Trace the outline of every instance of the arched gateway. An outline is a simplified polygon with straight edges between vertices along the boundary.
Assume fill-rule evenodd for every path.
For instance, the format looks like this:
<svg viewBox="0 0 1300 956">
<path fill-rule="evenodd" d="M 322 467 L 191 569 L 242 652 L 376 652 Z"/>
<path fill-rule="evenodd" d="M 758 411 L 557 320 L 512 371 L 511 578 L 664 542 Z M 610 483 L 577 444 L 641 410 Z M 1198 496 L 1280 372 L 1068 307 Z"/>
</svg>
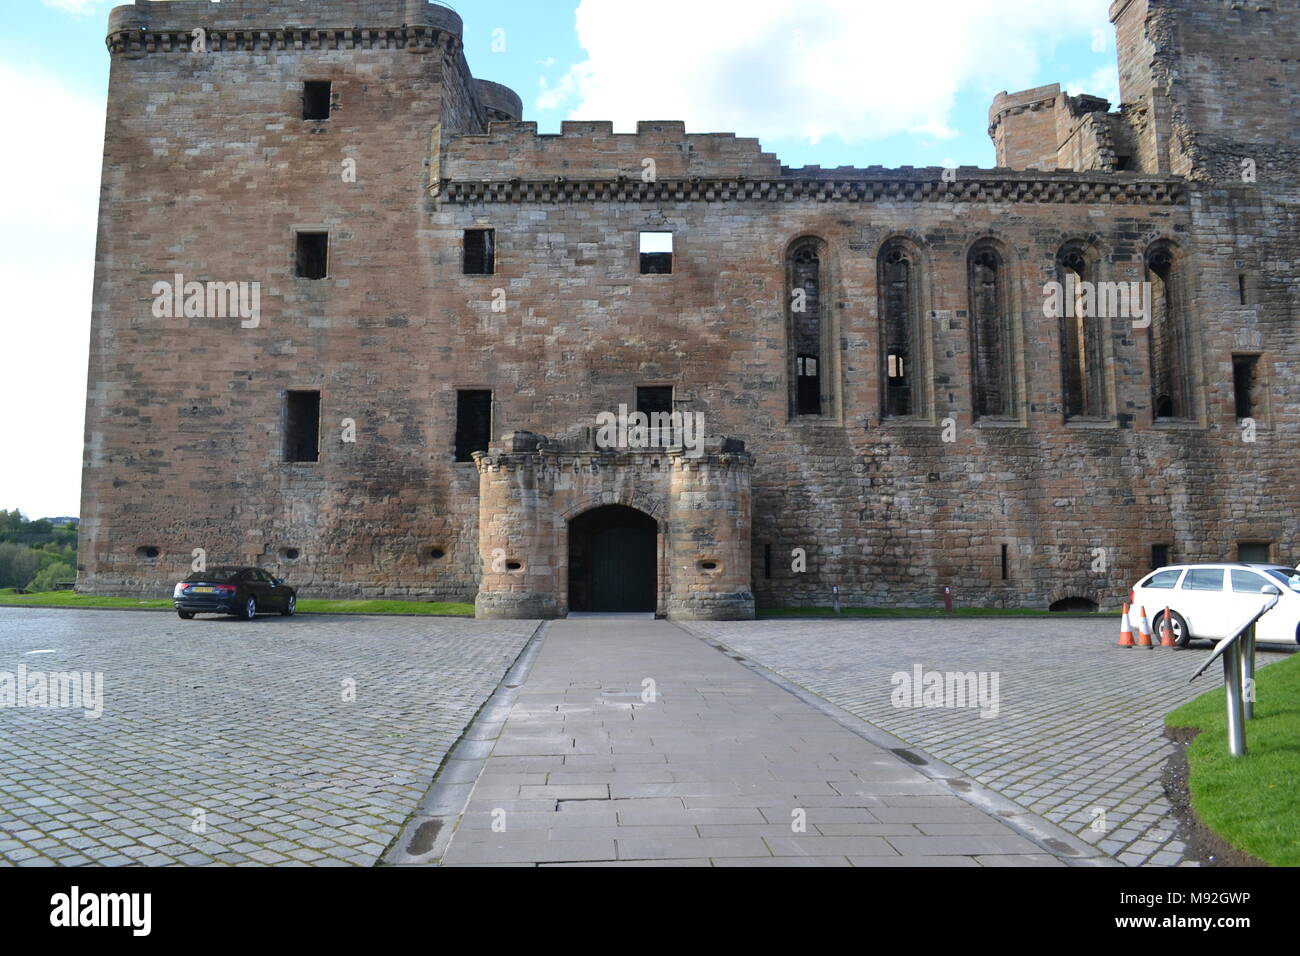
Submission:
<svg viewBox="0 0 1300 956">
<path fill-rule="evenodd" d="M 749 619 L 755 615 L 750 584 L 750 488 L 753 460 L 739 440 L 727 439 L 693 457 L 680 448 L 639 451 L 602 451 L 574 442 L 559 443 L 531 433 L 515 431 L 485 453 L 474 453 L 480 477 L 479 532 L 482 573 L 476 604 L 476 616 L 492 618 L 554 618 L 575 610 L 643 610 L 678 619 Z"/>
<path fill-rule="evenodd" d="M 587 511 L 570 521 L 568 531 L 568 606 L 570 611 L 615 612 L 654 612 L 657 606 L 658 558 L 659 525 L 653 518 L 643 512 L 621 505 L 604 505 Z"/>
</svg>

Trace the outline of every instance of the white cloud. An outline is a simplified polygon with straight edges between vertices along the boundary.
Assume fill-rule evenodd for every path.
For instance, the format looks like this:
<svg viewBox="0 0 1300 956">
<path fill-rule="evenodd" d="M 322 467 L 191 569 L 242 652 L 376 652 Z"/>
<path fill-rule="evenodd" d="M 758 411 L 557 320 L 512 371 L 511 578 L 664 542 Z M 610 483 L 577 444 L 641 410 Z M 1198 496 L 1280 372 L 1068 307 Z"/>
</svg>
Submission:
<svg viewBox="0 0 1300 956">
<path fill-rule="evenodd" d="M 627 0 L 582 0 L 576 13 L 578 40 L 589 56 L 539 95 L 538 109 L 568 106 L 571 118 L 613 121 L 617 130 L 630 132 L 638 119 L 683 119 L 691 132 L 730 131 L 771 139 L 792 138 L 814 142 L 833 134 L 851 143 L 911 132 L 942 138 L 953 135 L 949 118 L 958 91 L 972 85 L 994 93 L 1037 85 L 1038 51 L 1065 40 L 1089 52 L 1095 26 L 1106 23 L 1107 0 L 1084 0 L 1064 6 L 1035 0 L 909 0 L 903 3 L 854 0 L 708 0 L 658 0 L 631 17 Z"/>
<path fill-rule="evenodd" d="M 42 0 L 44 5 L 77 15 L 88 15 L 96 12 L 101 8 L 111 5 L 121 5 L 125 0 Z"/>
<path fill-rule="evenodd" d="M 3 317 L 5 371 L 0 376 L 0 407 L 8 408 L 0 454 L 0 508 L 20 507 L 32 517 L 78 513 L 87 359 L 105 103 L 67 89 L 54 75 L 29 67 L 0 62 L 0 86 L 7 94 L 0 102 L 0 127 L 11 132 L 0 152 L 0 182 L 6 193 L 0 208 L 0 313 Z"/>
<path fill-rule="evenodd" d="M 1097 68 L 1087 79 L 1078 79 L 1062 85 L 1068 94 L 1075 96 L 1082 94 L 1088 94 L 1102 97 L 1108 100 L 1115 106 L 1119 104 L 1120 98 L 1118 70 L 1116 65 L 1108 65 Z"/>
</svg>

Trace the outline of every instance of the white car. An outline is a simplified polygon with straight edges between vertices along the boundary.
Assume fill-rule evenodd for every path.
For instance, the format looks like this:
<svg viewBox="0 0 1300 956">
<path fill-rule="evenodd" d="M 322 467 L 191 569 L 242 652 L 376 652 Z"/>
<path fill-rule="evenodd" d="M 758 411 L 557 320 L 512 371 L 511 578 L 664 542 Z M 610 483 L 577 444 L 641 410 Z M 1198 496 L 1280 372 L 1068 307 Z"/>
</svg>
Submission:
<svg viewBox="0 0 1300 956">
<path fill-rule="evenodd" d="M 1271 586 L 1281 591 L 1277 604 L 1257 622 L 1256 642 L 1294 645 L 1300 642 L 1300 569 L 1271 564 L 1225 563 L 1167 566 L 1152 572 L 1140 580 L 1131 592 L 1131 618 L 1136 623 L 1144 606 L 1150 620 L 1154 643 L 1158 644 L 1166 606 L 1178 647 L 1185 647 L 1190 639 L 1219 640 L 1229 636 L 1272 596 L 1262 590 Z"/>
</svg>

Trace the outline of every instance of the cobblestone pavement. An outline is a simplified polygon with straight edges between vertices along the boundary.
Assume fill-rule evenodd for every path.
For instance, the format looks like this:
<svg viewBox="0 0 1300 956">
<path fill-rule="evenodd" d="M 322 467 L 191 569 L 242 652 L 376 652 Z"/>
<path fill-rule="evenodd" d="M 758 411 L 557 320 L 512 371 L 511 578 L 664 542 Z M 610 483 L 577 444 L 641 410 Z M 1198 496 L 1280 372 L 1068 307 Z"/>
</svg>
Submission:
<svg viewBox="0 0 1300 956">
<path fill-rule="evenodd" d="M 1117 649 L 1118 617 L 1104 622 L 1074 619 L 769 621 L 688 623 L 685 628 L 722 644 L 967 773 L 971 777 L 1128 864 L 1178 865 L 1185 858 L 1160 780 L 1161 769 L 1175 746 L 1162 736 L 1163 714 L 1222 682 L 1218 665 L 1193 685 L 1187 680 L 1208 654 L 1208 644 L 1180 651 Z M 1001 708 L 995 717 L 982 718 L 977 710 L 893 706 L 894 673 L 914 674 L 917 664 L 924 671 L 998 673 Z M 1260 650 L 1260 667 L 1286 652 Z"/>
<path fill-rule="evenodd" d="M 1006 820 L 965 800 L 946 784 L 858 734 L 827 713 L 673 625 L 662 621 L 587 618 L 549 623 L 535 660 L 508 710 L 441 861 L 443 865 L 902 866 L 1065 865 L 1063 859 L 1009 826 Z M 1057 842 L 1076 861 L 1096 850 Z"/>
<path fill-rule="evenodd" d="M 0 864 L 199 864 L 372 865 L 424 793 L 444 756 L 526 643 L 537 622 L 496 622 L 418 617 L 267 616 L 251 622 L 202 617 L 188 623 L 165 613 L 0 608 L 0 673 L 71 671 L 103 672 L 103 716 L 88 719 L 80 709 L 0 707 Z M 344 700 L 349 681 L 355 681 L 355 700 Z"/>
</svg>

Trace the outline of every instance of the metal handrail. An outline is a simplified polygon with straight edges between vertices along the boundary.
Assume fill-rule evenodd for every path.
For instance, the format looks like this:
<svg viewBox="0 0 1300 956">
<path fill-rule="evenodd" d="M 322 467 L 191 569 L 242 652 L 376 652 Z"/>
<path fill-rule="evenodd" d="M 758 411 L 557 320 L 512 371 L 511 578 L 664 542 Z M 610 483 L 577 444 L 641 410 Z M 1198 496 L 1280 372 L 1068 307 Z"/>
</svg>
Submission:
<svg viewBox="0 0 1300 956">
<path fill-rule="evenodd" d="M 1272 592 L 1272 598 L 1229 636 L 1218 643 L 1210 656 L 1189 679 L 1189 684 L 1207 670 L 1214 660 L 1222 656 L 1224 674 L 1229 752 L 1234 757 L 1240 757 L 1246 753 L 1245 721 L 1253 718 L 1253 704 L 1255 700 L 1255 627 L 1259 619 L 1279 602 L 1281 593 L 1275 586 L 1269 586 L 1265 593 Z"/>
</svg>

